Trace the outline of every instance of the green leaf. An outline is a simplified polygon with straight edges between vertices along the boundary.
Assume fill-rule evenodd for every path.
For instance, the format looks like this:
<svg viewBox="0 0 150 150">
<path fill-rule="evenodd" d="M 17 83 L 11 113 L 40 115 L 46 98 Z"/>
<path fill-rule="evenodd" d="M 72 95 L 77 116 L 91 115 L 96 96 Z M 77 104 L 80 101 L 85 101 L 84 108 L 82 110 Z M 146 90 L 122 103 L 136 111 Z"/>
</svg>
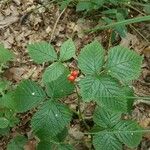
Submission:
<svg viewBox="0 0 150 150">
<path fill-rule="evenodd" d="M 11 140 L 7 147 L 7 150 L 24 150 L 24 146 L 27 142 L 27 139 L 23 136 L 19 135 L 21 136 L 18 136 Z"/>
<path fill-rule="evenodd" d="M 99 42 L 97 41 L 95 41 L 85 46 L 81 51 L 79 56 L 78 57 L 78 65 L 81 70 L 84 74 L 95 74 L 99 73 L 102 68 L 102 67 L 104 64 L 104 53 L 105 53 L 103 48 Z"/>
<path fill-rule="evenodd" d="M 8 126 L 7 128 L 6 128 L 1 129 L 0 127 L 0 137 L 3 136 L 9 135 L 10 133 L 10 128 Z"/>
<path fill-rule="evenodd" d="M 55 143 L 60 143 L 64 142 L 65 139 L 68 134 L 68 129 L 66 126 L 64 129 L 55 136 L 53 136 L 49 134 L 49 135 L 46 133 L 42 131 L 40 131 L 40 130 L 35 133 L 38 138 L 42 141 L 46 141 L 51 142 L 55 141 Z"/>
<path fill-rule="evenodd" d="M 0 44 L 0 65 L 2 63 L 6 63 L 8 61 L 12 60 L 14 57 L 13 53 L 11 52 L 7 49 L 6 50 L 2 44 Z"/>
<path fill-rule="evenodd" d="M 60 2 L 60 6 L 61 4 L 60 9 L 62 10 L 66 8 L 72 0 L 62 0 L 64 1 Z"/>
<path fill-rule="evenodd" d="M 38 143 L 37 150 L 53 150 L 53 143 L 46 141 L 41 141 Z"/>
<path fill-rule="evenodd" d="M 118 25 L 120 26 L 116 26 L 115 29 L 119 34 L 121 37 L 126 37 L 126 30 L 127 30 L 125 25 Z M 121 21 L 125 20 L 125 19 L 122 13 L 116 13 L 116 15 L 117 21 Z"/>
<path fill-rule="evenodd" d="M 63 130 L 64 128 L 71 120 L 72 115 L 69 109 L 65 106 L 64 105 L 57 102 L 51 101 L 50 100 L 44 104 L 40 109 L 33 117 L 32 121 L 31 122 L 32 128 L 34 131 L 35 132 L 40 132 L 47 135 L 47 136 L 51 135 L 51 137 L 53 137 L 55 136 Z"/>
<path fill-rule="evenodd" d="M 55 62 L 53 61 L 57 60 L 57 54 L 54 49 L 53 46 L 46 42 L 36 42 L 38 43 L 31 44 L 27 46 L 27 48 L 29 52 L 30 57 L 37 63 L 39 64 L 50 61 L 51 62 Z"/>
<path fill-rule="evenodd" d="M 0 108 L 8 108 L 12 110 L 15 110 L 15 103 L 13 99 L 14 92 L 6 92 L 8 93 L 4 95 L 0 100 Z"/>
<path fill-rule="evenodd" d="M 42 88 L 36 83 L 30 80 L 25 80 L 21 82 L 16 89 L 14 96 L 15 106 L 15 107 L 18 112 L 24 112 L 31 109 L 31 108 L 35 107 L 42 101 L 46 98 L 46 95 Z"/>
<path fill-rule="evenodd" d="M 58 146 L 58 150 L 74 150 L 73 146 L 68 144 L 59 144 Z"/>
<path fill-rule="evenodd" d="M 60 60 L 63 61 L 69 60 L 71 58 L 75 56 L 75 51 L 76 49 L 73 41 L 71 40 L 73 39 L 68 39 L 67 41 L 62 44 L 60 52 Z"/>
<path fill-rule="evenodd" d="M 142 139 L 142 133 L 144 130 L 134 121 L 120 121 L 114 128 L 117 132 L 115 134 L 120 141 L 127 145 L 127 146 L 132 148 L 137 146 L 140 142 Z"/>
<path fill-rule="evenodd" d="M 110 49 L 108 56 L 108 60 L 107 65 L 108 73 L 112 76 L 122 81 L 128 81 L 136 79 L 139 77 L 141 71 L 142 57 L 140 56 L 135 52 L 121 46 L 117 46 Z"/>
<path fill-rule="evenodd" d="M 0 80 L 0 92 L 2 92 L 8 89 L 8 88 L 10 84 L 10 82 L 6 80 Z"/>
<path fill-rule="evenodd" d="M 100 149 L 113 150 L 122 150 L 121 142 L 123 145 L 123 143 L 127 145 L 128 147 L 133 148 L 137 146 L 139 146 L 138 145 L 142 139 L 142 134 L 144 131 L 135 121 L 131 121 L 121 120 L 111 129 L 109 128 L 106 130 L 101 131 L 95 134 L 95 136 L 93 138 L 93 143 L 94 147 L 98 150 Z"/>
<path fill-rule="evenodd" d="M 57 98 L 61 98 L 66 96 L 72 93 L 73 93 L 75 85 L 74 87 L 74 84 L 69 81 L 68 81 L 67 77 L 69 73 L 69 71 L 67 70 L 63 73 L 65 74 L 60 75 L 57 79 L 46 84 L 46 91 L 48 95 L 49 96 L 54 99 Z"/>
<path fill-rule="evenodd" d="M 6 128 L 7 128 L 9 124 L 9 120 L 5 119 L 7 118 L 1 117 L 0 118 L 0 127 L 1 129 Z"/>
<path fill-rule="evenodd" d="M 79 1 L 76 7 L 76 11 L 82 11 L 87 10 L 88 12 L 91 8 L 91 2 L 86 1 L 88 2 Z"/>
<path fill-rule="evenodd" d="M 61 63 L 60 62 L 56 62 L 54 63 L 47 68 L 46 69 L 43 75 L 42 79 L 45 84 L 55 80 L 61 76 L 64 72 L 66 70 L 65 66 Z"/>
<path fill-rule="evenodd" d="M 110 128 L 114 126 L 118 121 L 119 123 L 119 121 L 121 117 L 121 113 L 118 113 L 107 110 L 101 107 L 97 107 L 94 113 L 93 119 L 96 124 L 104 128 Z"/>
<path fill-rule="evenodd" d="M 107 109 L 109 109 L 113 111 L 117 111 L 126 112 L 127 107 L 126 100 L 124 97 L 124 93 L 122 92 L 121 87 L 118 81 L 117 81 L 109 76 L 105 75 L 100 75 L 102 76 L 95 76 L 97 77 L 91 76 L 87 76 L 80 80 L 79 85 L 81 90 L 81 95 L 84 101 L 94 100 L 95 101 L 100 105 L 101 105 Z"/>
<path fill-rule="evenodd" d="M 131 113 L 133 109 L 133 104 L 135 100 L 134 91 L 133 89 L 127 86 L 125 87 L 123 87 L 122 90 L 125 94 L 127 102 L 127 107 L 128 113 Z"/>
<path fill-rule="evenodd" d="M 93 144 L 96 150 L 122 150 L 122 145 L 120 141 L 116 138 L 114 134 L 102 132 L 100 132 L 94 136 L 93 139 Z"/>
<path fill-rule="evenodd" d="M 147 5 L 145 5 L 144 10 L 147 14 L 150 14 L 150 3 Z"/>
</svg>

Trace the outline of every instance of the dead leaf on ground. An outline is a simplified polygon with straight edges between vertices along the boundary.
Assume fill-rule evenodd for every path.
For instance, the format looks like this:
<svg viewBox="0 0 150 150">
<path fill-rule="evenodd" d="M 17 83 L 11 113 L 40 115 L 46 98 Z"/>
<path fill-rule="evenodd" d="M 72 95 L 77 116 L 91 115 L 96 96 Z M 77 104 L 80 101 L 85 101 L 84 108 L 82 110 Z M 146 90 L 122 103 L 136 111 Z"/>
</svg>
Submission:
<svg viewBox="0 0 150 150">
<path fill-rule="evenodd" d="M 15 16 L 11 15 L 13 16 L 9 16 L 5 18 L 2 20 L 0 20 L 0 29 L 10 25 L 18 21 L 19 17 L 17 16 Z"/>
<path fill-rule="evenodd" d="M 36 144 L 37 146 L 36 141 L 37 140 L 30 140 L 30 142 L 29 140 L 25 146 L 24 145 L 24 150 L 36 150 Z"/>
<path fill-rule="evenodd" d="M 79 130 L 80 127 L 77 125 L 75 126 L 70 128 L 69 131 L 69 135 L 73 137 L 73 138 L 77 140 L 81 140 L 84 136 L 84 134 L 80 131 Z"/>
</svg>

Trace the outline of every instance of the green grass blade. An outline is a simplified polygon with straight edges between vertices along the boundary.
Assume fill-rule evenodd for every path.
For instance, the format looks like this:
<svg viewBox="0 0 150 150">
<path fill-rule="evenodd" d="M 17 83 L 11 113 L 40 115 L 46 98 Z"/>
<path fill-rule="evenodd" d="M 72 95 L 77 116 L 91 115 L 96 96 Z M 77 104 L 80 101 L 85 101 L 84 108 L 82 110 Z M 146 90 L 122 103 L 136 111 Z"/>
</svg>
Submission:
<svg viewBox="0 0 150 150">
<path fill-rule="evenodd" d="M 150 15 L 148 15 L 146 16 L 138 17 L 134 18 L 121 21 L 112 23 L 110 24 L 98 27 L 96 27 L 93 29 L 88 30 L 85 32 L 95 32 L 99 30 L 102 30 L 111 28 L 116 26 L 125 25 L 136 23 L 146 21 L 150 21 Z"/>
</svg>

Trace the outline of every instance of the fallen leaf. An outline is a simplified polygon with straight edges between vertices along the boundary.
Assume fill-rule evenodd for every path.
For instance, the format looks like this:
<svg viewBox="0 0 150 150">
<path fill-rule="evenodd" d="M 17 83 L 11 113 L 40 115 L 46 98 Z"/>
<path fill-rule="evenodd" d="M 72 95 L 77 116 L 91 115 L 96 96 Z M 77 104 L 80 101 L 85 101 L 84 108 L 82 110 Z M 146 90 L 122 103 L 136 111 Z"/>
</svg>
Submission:
<svg viewBox="0 0 150 150">
<path fill-rule="evenodd" d="M 2 20 L 0 20 L 0 29 L 10 25 L 18 21 L 19 17 L 17 16 L 12 16 L 14 15 L 6 17 Z"/>
</svg>

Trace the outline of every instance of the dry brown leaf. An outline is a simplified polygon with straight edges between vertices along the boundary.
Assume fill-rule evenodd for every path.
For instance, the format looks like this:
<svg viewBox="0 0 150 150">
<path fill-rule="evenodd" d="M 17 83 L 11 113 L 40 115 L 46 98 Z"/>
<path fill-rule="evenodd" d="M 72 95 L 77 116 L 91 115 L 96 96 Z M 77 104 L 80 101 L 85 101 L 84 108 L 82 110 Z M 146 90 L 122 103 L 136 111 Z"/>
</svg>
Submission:
<svg viewBox="0 0 150 150">
<path fill-rule="evenodd" d="M 146 48 L 143 50 L 143 52 L 144 56 L 149 59 L 150 59 L 150 46 Z"/>
<path fill-rule="evenodd" d="M 69 133 L 73 138 L 77 140 L 81 140 L 84 136 L 84 135 L 80 130 L 79 132 L 79 128 L 76 124 L 76 126 L 72 127 L 69 129 Z"/>
<path fill-rule="evenodd" d="M 17 16 L 15 16 L 11 15 L 13 16 L 9 16 L 5 18 L 2 20 L 0 20 L 0 29 L 10 25 L 18 21 L 19 17 Z"/>
<path fill-rule="evenodd" d="M 30 140 L 30 142 L 29 140 L 25 146 L 24 145 L 24 150 L 36 150 L 36 141 L 34 140 Z"/>
</svg>

